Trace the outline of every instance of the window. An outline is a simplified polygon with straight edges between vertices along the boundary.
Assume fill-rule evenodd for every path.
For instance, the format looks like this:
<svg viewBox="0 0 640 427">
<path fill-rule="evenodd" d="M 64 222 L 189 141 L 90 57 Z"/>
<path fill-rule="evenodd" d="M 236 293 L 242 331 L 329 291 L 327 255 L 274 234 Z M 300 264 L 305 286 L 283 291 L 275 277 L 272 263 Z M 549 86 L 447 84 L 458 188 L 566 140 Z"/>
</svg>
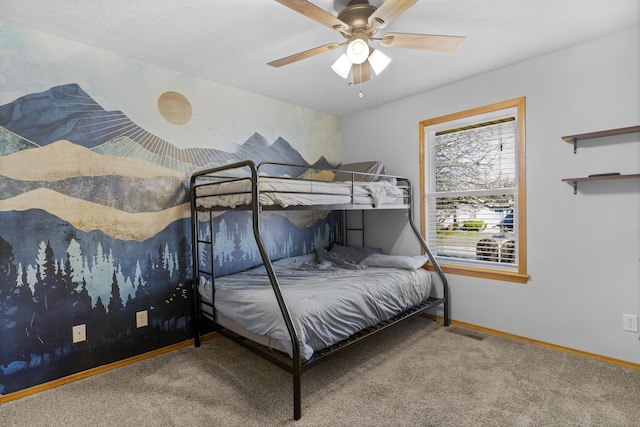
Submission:
<svg viewBox="0 0 640 427">
<path fill-rule="evenodd" d="M 421 231 L 445 272 L 524 283 L 529 279 L 526 272 L 525 147 L 525 97 L 515 99 L 420 122 L 420 154 L 422 214 Z"/>
</svg>

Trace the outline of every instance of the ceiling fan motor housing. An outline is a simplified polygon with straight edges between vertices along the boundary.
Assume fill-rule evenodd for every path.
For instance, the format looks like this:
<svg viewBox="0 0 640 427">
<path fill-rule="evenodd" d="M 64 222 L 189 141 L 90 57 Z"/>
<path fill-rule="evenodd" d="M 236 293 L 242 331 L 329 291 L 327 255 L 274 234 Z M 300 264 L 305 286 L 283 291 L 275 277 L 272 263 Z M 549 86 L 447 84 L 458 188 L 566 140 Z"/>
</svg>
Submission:
<svg viewBox="0 0 640 427">
<path fill-rule="evenodd" d="M 367 38 L 371 37 L 371 29 L 368 22 L 369 18 L 377 8 L 369 3 L 367 0 L 351 0 L 348 6 L 338 14 L 337 18 L 349 26 L 350 34 L 342 34 L 346 37 L 349 38 L 357 32 L 363 32 L 367 33 Z"/>
</svg>

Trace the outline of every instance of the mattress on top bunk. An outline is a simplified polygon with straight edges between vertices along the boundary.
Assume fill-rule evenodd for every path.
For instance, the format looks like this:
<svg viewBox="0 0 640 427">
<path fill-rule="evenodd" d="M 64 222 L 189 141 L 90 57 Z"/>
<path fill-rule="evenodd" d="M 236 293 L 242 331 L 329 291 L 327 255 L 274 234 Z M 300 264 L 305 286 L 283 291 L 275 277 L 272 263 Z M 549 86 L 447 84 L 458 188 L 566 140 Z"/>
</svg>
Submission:
<svg viewBox="0 0 640 427">
<path fill-rule="evenodd" d="M 288 178 L 260 177 L 258 181 L 259 198 L 261 205 L 277 205 L 281 207 L 342 204 L 372 205 L 376 207 L 386 204 L 402 201 L 403 189 L 387 181 L 365 182 L 329 181 L 300 180 Z M 251 179 L 246 179 L 235 180 L 208 184 L 196 187 L 196 206 L 200 208 L 210 208 L 215 206 L 233 208 L 251 203 Z"/>
<path fill-rule="evenodd" d="M 326 261 L 317 262 L 315 254 L 278 260 L 272 264 L 298 336 L 303 360 L 309 359 L 315 351 L 336 343 L 363 329 L 388 319 L 422 302 L 430 296 L 432 289 L 430 272 L 415 266 L 424 264 L 426 258 L 421 258 L 414 266 L 399 268 L 377 267 L 349 263 L 337 264 Z M 218 323 L 238 333 L 249 332 L 244 336 L 274 348 L 282 350 L 292 356 L 291 341 L 264 267 L 263 266 L 215 279 L 215 306 Z M 202 300 L 211 303 L 212 287 L 210 280 L 200 278 L 199 289 Z"/>
</svg>

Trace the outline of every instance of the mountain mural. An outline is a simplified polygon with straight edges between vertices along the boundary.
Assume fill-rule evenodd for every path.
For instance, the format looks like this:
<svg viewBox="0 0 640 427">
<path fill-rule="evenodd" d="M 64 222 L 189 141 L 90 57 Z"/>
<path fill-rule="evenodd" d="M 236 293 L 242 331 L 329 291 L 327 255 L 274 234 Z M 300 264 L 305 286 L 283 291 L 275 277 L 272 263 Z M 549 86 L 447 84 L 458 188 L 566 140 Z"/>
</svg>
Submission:
<svg viewBox="0 0 640 427">
<path fill-rule="evenodd" d="M 233 153 L 211 148 L 179 148 L 145 130 L 133 122 L 121 111 L 106 111 L 76 83 L 54 87 L 44 92 L 26 95 L 0 107 L 0 126 L 4 129 L 0 135 L 6 143 L 0 153 L 6 155 L 19 150 L 52 144 L 64 140 L 92 150 L 99 154 L 140 159 L 164 167 L 183 172 L 189 172 L 196 168 L 219 165 L 241 160 L 251 160 L 257 163 L 267 160 L 273 162 L 299 164 L 321 168 L 333 167 L 323 156 L 311 165 L 286 141 L 280 137 L 271 145 L 258 132 L 253 135 Z M 300 174 L 304 172 L 280 168 L 277 173 Z"/>
<path fill-rule="evenodd" d="M 12 132 L 40 146 L 44 146 L 60 140 L 68 140 L 85 147 L 91 148 L 110 140 L 116 131 L 121 135 L 134 135 L 139 128 L 120 111 L 106 111 L 90 96 L 76 84 L 70 84 L 54 87 L 44 92 L 26 95 L 10 103 L 0 107 L 0 125 Z"/>
<path fill-rule="evenodd" d="M 65 178 L 57 181 L 30 180 L 24 181 L 0 176 L 0 193 L 4 195 L 0 204 L 12 208 L 12 198 L 39 189 L 48 189 L 69 197 L 95 203 L 129 213 L 144 212 L 154 212 L 162 210 L 167 206 L 176 206 L 188 202 L 188 193 L 184 187 L 185 181 L 177 177 L 163 176 L 148 178 L 140 178 L 121 176 L 102 176 L 86 177 L 81 176 Z M 152 199 L 139 196 L 164 187 L 167 191 L 161 191 Z M 123 189 L 127 189 L 125 196 L 130 193 L 131 197 L 122 197 Z M 93 185 L 86 185 L 88 180 Z"/>
<path fill-rule="evenodd" d="M 302 164 L 311 168 L 332 167 L 323 156 L 311 165 L 282 137 L 271 143 L 256 132 L 232 153 L 210 148 L 181 149 L 139 127 L 120 111 L 106 111 L 77 84 L 65 84 L 40 93 L 29 94 L 0 107 L 0 337 L 0 394 L 10 393 L 48 381 L 188 339 L 192 334 L 192 273 L 191 232 L 188 183 L 191 171 L 241 160 Z M 308 253 L 335 240 L 341 223 L 338 214 L 296 212 L 287 215 L 265 214 L 262 225 L 269 255 L 274 259 Z M 211 224 L 220 248 L 204 257 L 215 261 L 216 275 L 232 273 L 261 263 L 254 240 L 248 212 L 229 212 L 215 217 Z M 71 326 L 87 324 L 87 342 L 71 343 Z M 300 176 L 307 170 L 279 165 L 269 170 L 269 174 Z M 135 328 L 135 313 L 141 309 L 149 311 L 149 327 Z"/>
</svg>

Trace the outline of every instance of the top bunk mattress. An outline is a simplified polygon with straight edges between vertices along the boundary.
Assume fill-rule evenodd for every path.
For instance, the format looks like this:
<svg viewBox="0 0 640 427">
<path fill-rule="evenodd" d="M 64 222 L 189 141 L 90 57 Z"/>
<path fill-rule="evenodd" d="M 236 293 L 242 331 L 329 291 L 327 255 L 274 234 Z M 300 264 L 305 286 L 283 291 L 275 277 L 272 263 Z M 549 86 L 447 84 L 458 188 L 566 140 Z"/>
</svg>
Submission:
<svg viewBox="0 0 640 427">
<path fill-rule="evenodd" d="M 386 204 L 401 203 L 403 196 L 403 189 L 387 181 L 369 182 L 323 181 L 269 177 L 260 177 L 258 181 L 259 203 L 264 206 L 271 206 L 276 205 L 281 207 L 298 206 L 329 205 L 370 205 L 376 207 Z M 249 178 L 209 184 L 196 187 L 196 207 L 207 209 L 215 207 L 235 208 L 239 206 L 252 204 L 252 182 Z"/>
<path fill-rule="evenodd" d="M 302 358 L 307 361 L 316 350 L 325 348 L 342 340 L 361 330 L 388 319 L 428 299 L 432 289 L 431 273 L 421 268 L 411 269 L 337 265 L 326 262 L 316 263 L 314 254 L 274 261 L 273 267 L 299 339 Z M 264 266 L 215 279 L 215 309 L 219 317 L 224 317 L 255 335 L 267 337 L 279 343 L 285 351 L 292 355 L 292 344 Z M 199 285 L 199 292 L 202 300 L 211 303 L 213 290 L 211 281 L 201 277 Z"/>
</svg>

